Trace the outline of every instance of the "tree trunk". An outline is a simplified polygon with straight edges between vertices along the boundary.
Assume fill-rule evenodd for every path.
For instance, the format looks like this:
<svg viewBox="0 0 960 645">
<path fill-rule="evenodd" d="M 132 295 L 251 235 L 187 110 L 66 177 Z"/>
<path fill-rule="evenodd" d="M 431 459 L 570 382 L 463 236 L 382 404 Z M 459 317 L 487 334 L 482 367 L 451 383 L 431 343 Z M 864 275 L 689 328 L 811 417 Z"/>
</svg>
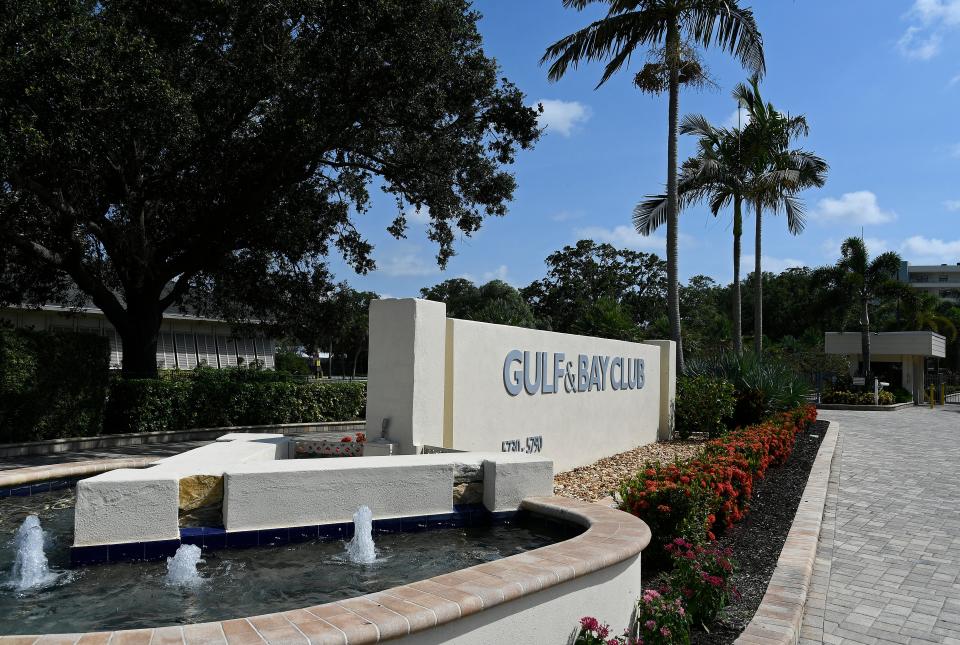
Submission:
<svg viewBox="0 0 960 645">
<path fill-rule="evenodd" d="M 740 274 L 742 223 L 742 203 L 740 198 L 736 198 L 734 202 L 734 214 L 733 233 L 734 237 L 733 256 L 733 309 L 732 313 L 733 319 L 733 346 L 736 354 L 741 355 L 743 350 L 742 341 L 742 307 Z"/>
<path fill-rule="evenodd" d="M 670 24 L 667 36 L 667 59 L 670 71 L 669 90 L 669 112 L 667 193 L 667 241 L 668 315 L 672 338 L 676 343 L 676 366 L 678 375 L 683 373 L 684 367 L 679 301 L 678 240 L 679 216 L 677 186 L 677 159 L 679 100 L 679 61 L 680 47 L 679 30 L 677 24 Z"/>
<path fill-rule="evenodd" d="M 359 357 L 362 351 L 362 347 L 355 352 L 353 362 L 352 372 L 352 376 L 351 380 L 355 380 L 357 375 L 357 366 Z"/>
<path fill-rule="evenodd" d="M 763 333 L 762 324 L 762 265 L 761 261 L 762 255 L 762 205 L 760 201 L 756 201 L 756 208 L 755 258 L 755 279 L 754 290 L 755 294 L 754 331 L 754 344 L 755 352 L 759 355 L 762 351 L 762 337 Z"/>
<path fill-rule="evenodd" d="M 861 295 L 861 326 L 862 356 L 863 363 L 861 369 L 861 374 L 865 379 L 864 386 L 866 391 L 870 391 L 872 385 L 868 383 L 869 376 L 871 371 L 870 324 L 869 313 L 869 300 L 865 295 Z"/>
<path fill-rule="evenodd" d="M 122 378 L 127 379 L 145 378 L 154 379 L 158 377 L 156 354 L 160 329 L 162 322 L 162 312 L 158 311 L 159 293 L 156 298 L 146 297 L 142 300 L 127 302 L 127 320 L 118 323 L 112 321 L 120 338 L 122 347 Z"/>
</svg>

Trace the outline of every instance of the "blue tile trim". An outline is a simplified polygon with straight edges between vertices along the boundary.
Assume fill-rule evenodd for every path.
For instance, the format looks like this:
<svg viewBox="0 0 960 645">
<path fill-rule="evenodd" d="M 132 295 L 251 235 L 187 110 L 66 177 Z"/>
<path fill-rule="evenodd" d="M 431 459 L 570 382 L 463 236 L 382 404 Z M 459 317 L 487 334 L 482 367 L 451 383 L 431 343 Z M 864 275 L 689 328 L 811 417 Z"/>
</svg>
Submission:
<svg viewBox="0 0 960 645">
<path fill-rule="evenodd" d="M 315 540 L 348 540 L 353 537 L 354 527 L 352 522 L 282 528 L 227 532 L 221 527 L 185 527 L 180 529 L 180 539 L 71 548 L 71 561 L 74 566 L 107 562 L 160 559 L 172 556 L 181 544 L 193 544 L 207 550 L 272 546 Z M 379 519 L 373 521 L 374 533 L 418 532 L 441 528 L 458 528 L 515 522 L 519 514 L 514 511 L 491 513 L 481 505 L 455 506 L 451 513 Z"/>
<path fill-rule="evenodd" d="M 52 480 L 3 488 L 0 488 L 0 498 L 12 496 L 24 497 L 47 491 L 74 487 L 78 479 L 72 478 L 70 479 L 64 479 Z"/>
</svg>

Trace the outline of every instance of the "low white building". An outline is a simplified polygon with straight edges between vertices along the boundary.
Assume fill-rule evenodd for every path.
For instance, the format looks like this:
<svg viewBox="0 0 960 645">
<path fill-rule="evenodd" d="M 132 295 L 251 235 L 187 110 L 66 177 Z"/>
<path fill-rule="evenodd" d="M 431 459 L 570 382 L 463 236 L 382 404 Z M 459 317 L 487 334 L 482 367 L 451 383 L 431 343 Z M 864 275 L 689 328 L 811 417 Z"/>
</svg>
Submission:
<svg viewBox="0 0 960 645">
<path fill-rule="evenodd" d="M 914 401 L 920 404 L 924 399 L 926 358 L 944 358 L 946 349 L 946 337 L 930 331 L 903 331 L 870 333 L 871 364 L 876 368 L 877 363 L 893 363 L 898 365 L 901 378 L 901 386 L 913 395 Z M 851 375 L 858 373 L 858 366 L 862 361 L 862 335 L 858 330 L 848 332 L 825 332 L 825 353 L 830 354 L 846 355 L 850 360 Z"/>
<path fill-rule="evenodd" d="M 265 368 L 274 369 L 274 339 L 261 337 L 235 337 L 230 325 L 224 321 L 171 311 L 164 314 L 158 341 L 156 360 L 159 369 L 177 369 L 190 370 L 202 364 L 215 368 L 233 367 L 252 364 L 258 360 Z M 111 369 L 121 369 L 123 356 L 119 335 L 100 309 L 90 306 L 74 309 L 56 305 L 45 305 L 39 308 L 0 307 L 0 320 L 7 320 L 16 327 L 93 333 L 107 337 L 110 343 L 111 357 Z"/>
</svg>

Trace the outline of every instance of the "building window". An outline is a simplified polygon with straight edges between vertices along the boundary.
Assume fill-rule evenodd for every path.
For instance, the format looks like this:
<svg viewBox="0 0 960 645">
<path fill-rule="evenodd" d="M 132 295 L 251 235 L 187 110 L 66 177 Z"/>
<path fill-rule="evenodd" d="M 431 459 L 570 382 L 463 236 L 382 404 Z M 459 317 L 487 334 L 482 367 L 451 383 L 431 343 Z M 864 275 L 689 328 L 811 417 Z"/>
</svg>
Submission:
<svg viewBox="0 0 960 645">
<path fill-rule="evenodd" d="M 924 273 L 915 273 L 910 276 L 912 282 L 924 283 L 928 282 L 929 278 L 928 274 Z"/>
<path fill-rule="evenodd" d="M 948 274 L 939 274 L 939 282 L 948 282 L 949 278 Z"/>
</svg>

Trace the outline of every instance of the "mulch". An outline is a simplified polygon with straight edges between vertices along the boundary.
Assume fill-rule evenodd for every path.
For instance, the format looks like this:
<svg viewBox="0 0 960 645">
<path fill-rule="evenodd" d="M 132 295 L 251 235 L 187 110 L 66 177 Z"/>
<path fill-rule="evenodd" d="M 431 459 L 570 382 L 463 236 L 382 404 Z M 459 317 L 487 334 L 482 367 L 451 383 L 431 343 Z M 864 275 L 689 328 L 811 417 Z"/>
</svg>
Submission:
<svg viewBox="0 0 960 645">
<path fill-rule="evenodd" d="M 828 424 L 824 421 L 817 421 L 810 429 L 798 436 L 795 448 L 788 462 L 781 467 L 769 469 L 765 478 L 756 483 L 749 514 L 743 521 L 716 539 L 719 546 L 732 548 L 737 568 L 732 581 L 740 593 L 740 598 L 729 605 L 708 633 L 699 627 L 692 634 L 691 645 L 712 645 L 733 643 L 750 621 L 759 606 L 775 568 L 798 507 L 812 467 Z"/>
</svg>

